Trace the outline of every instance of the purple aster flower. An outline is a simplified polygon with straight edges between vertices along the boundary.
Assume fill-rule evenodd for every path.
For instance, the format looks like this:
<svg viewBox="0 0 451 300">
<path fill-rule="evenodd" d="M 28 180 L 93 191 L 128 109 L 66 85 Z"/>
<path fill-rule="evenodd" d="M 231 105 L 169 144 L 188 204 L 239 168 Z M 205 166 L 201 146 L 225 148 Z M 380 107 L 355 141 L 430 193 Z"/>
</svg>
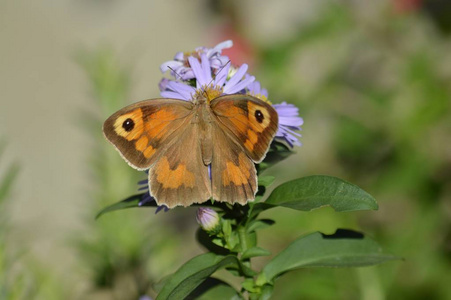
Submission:
<svg viewBox="0 0 451 300">
<path fill-rule="evenodd" d="M 175 54 L 174 60 L 166 62 L 160 65 L 160 69 L 163 73 L 171 69 L 171 75 L 178 79 L 179 76 L 181 80 L 189 80 L 195 78 L 195 75 L 192 69 L 191 63 L 189 62 L 188 58 L 192 57 L 195 58 L 200 58 L 204 54 L 207 58 L 210 63 L 210 67 L 214 70 L 217 70 L 223 67 L 230 59 L 226 56 L 221 55 L 222 50 L 232 47 L 233 42 L 229 40 L 222 42 L 212 48 L 200 47 L 196 48 L 195 51 L 188 53 L 179 52 Z"/>
<path fill-rule="evenodd" d="M 255 81 L 248 85 L 247 89 L 249 94 L 253 96 L 262 100 L 267 101 L 268 96 L 268 92 L 266 89 L 262 88 L 260 83 L 259 81 Z"/>
<path fill-rule="evenodd" d="M 245 74 L 248 68 L 247 64 L 241 65 L 232 76 L 229 77 L 230 64 L 226 64 L 213 79 L 210 61 L 206 55 L 207 54 L 202 54 L 200 63 L 195 57 L 187 57 L 194 73 L 196 81 L 196 88 L 181 82 L 175 81 L 170 81 L 160 86 L 165 86 L 165 90 L 160 93 L 162 97 L 186 100 L 191 100 L 195 98 L 196 93 L 206 93 L 209 98 L 213 99 L 223 94 L 232 94 L 244 92 L 248 85 L 252 83 L 256 77 Z"/>
<path fill-rule="evenodd" d="M 262 100 L 267 102 L 268 93 L 254 77 L 246 73 L 248 66 L 244 64 L 238 68 L 230 78 L 228 78 L 230 67 L 229 63 L 219 72 L 215 78 L 212 77 L 210 64 L 205 55 L 202 55 L 200 64 L 197 59 L 190 57 L 188 59 L 195 75 L 197 89 L 191 86 L 181 82 L 170 80 L 159 85 L 165 89 L 161 92 L 161 97 L 180 99 L 189 101 L 195 98 L 196 93 L 205 93 L 207 90 L 207 95 L 213 99 L 222 94 L 228 94 L 241 93 L 244 89 L 248 93 Z M 297 138 L 302 136 L 294 131 L 299 131 L 303 122 L 303 118 L 299 117 L 298 108 L 294 105 L 284 102 L 280 104 L 272 104 L 279 116 L 279 126 L 276 135 L 276 139 L 284 140 L 290 147 L 302 145 Z"/>
<path fill-rule="evenodd" d="M 283 102 L 279 104 L 273 104 L 273 106 L 277 112 L 279 117 L 279 125 L 278 130 L 276 134 L 276 138 L 286 141 L 291 147 L 295 146 L 300 146 L 303 145 L 299 142 L 298 137 L 301 137 L 301 134 L 294 132 L 301 130 L 301 126 L 303 123 L 303 118 L 299 117 L 298 108 L 292 104 L 290 104 Z"/>
<path fill-rule="evenodd" d="M 286 141 L 290 147 L 302 145 L 297 138 L 302 136 L 295 131 L 301 130 L 301 126 L 303 123 L 303 119 L 299 117 L 298 108 L 292 104 L 289 104 L 285 102 L 280 103 L 282 104 L 272 104 L 278 114 L 279 118 L 279 126 L 275 138 Z M 268 93 L 266 89 L 262 88 L 258 81 L 253 81 L 247 88 L 249 94 L 262 100 L 268 102 Z"/>
<path fill-rule="evenodd" d="M 158 86 L 160 91 L 164 91 L 165 90 L 167 86 L 170 81 L 170 80 L 166 78 L 162 78 L 160 81 Z"/>
</svg>

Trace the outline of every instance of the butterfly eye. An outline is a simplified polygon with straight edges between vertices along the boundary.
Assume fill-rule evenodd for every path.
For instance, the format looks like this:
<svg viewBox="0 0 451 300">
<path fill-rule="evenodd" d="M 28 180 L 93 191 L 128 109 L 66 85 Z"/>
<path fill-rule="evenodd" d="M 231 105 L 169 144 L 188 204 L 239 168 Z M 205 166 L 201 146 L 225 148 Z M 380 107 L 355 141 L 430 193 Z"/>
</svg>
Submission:
<svg viewBox="0 0 451 300">
<path fill-rule="evenodd" d="M 135 123 L 132 119 L 128 118 L 123 122 L 122 126 L 125 131 L 129 132 L 134 129 Z"/>
<path fill-rule="evenodd" d="M 256 110 L 254 114 L 254 115 L 256 119 L 259 123 L 262 123 L 264 119 L 264 115 L 263 114 L 260 110 Z"/>
</svg>

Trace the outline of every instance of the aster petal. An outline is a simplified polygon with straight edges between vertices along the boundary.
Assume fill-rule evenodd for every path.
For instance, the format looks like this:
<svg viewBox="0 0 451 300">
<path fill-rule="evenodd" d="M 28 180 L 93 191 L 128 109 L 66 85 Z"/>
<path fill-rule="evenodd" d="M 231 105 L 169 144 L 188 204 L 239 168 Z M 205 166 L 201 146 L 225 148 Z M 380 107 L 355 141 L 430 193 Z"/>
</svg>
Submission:
<svg viewBox="0 0 451 300">
<path fill-rule="evenodd" d="M 165 98 L 171 98 L 185 100 L 191 100 L 192 96 L 195 92 L 195 88 L 181 82 L 170 80 L 169 80 L 163 83 L 165 88 L 164 90 L 160 92 L 160 95 Z"/>
<path fill-rule="evenodd" d="M 146 192 L 142 194 L 141 199 L 138 204 L 138 206 L 145 206 L 149 205 L 156 204 L 156 202 L 155 198 L 151 196 L 148 190 L 148 180 L 147 179 L 143 180 L 139 180 L 138 185 L 144 185 L 138 189 L 139 191 L 146 190 Z M 155 212 L 155 214 L 162 210 L 163 208 L 166 213 L 169 209 L 164 205 L 160 205 L 162 206 L 158 206 Z M 148 173 L 148 170 L 144 172 Z"/>
<path fill-rule="evenodd" d="M 299 130 L 288 126 L 283 125 L 279 127 L 277 133 L 276 132 L 276 136 L 278 132 L 279 135 L 283 135 L 288 133 L 289 135 L 293 135 L 299 137 L 303 136 L 301 134 L 294 131 L 295 130 Z"/>
<path fill-rule="evenodd" d="M 210 58 L 214 55 L 220 53 L 224 49 L 230 48 L 233 46 L 233 42 L 231 40 L 227 40 L 218 44 L 213 48 L 208 50 L 206 53 L 207 57 Z"/>
<path fill-rule="evenodd" d="M 208 48 L 204 46 L 200 46 L 200 47 L 195 48 L 195 52 L 199 53 L 197 54 L 204 53 L 210 48 Z"/>
<path fill-rule="evenodd" d="M 288 117 L 280 116 L 279 114 L 279 122 L 282 124 L 291 124 L 288 126 L 295 127 L 300 127 L 303 123 L 303 119 L 297 116 L 295 117 Z"/>
<path fill-rule="evenodd" d="M 226 86 L 228 85 L 232 86 L 236 84 L 242 79 L 248 68 L 248 65 L 246 64 L 242 64 L 244 65 L 241 65 L 234 75 L 230 78 L 226 85 Z"/>
<path fill-rule="evenodd" d="M 159 83 L 158 86 L 160 91 L 165 91 L 167 88 L 167 86 L 170 80 L 166 78 L 162 78 Z"/>
<path fill-rule="evenodd" d="M 290 147 L 297 146 L 303 145 L 299 142 L 298 137 L 301 137 L 301 134 L 294 132 L 301 130 L 301 126 L 303 123 L 303 119 L 298 115 L 299 109 L 295 105 L 284 102 L 273 105 L 279 116 L 279 126 L 278 130 L 276 134 L 276 138 L 281 139 L 287 142 Z"/>
<path fill-rule="evenodd" d="M 299 116 L 299 109 L 295 106 L 291 104 L 281 103 L 283 104 L 274 104 L 273 106 L 277 112 L 279 116 L 279 124 L 295 128 L 295 130 L 300 130 L 301 125 L 304 124 L 304 120 L 300 117 Z"/>
<path fill-rule="evenodd" d="M 210 58 L 211 67 L 214 69 L 219 69 L 224 66 L 228 63 L 230 62 L 230 61 L 229 57 L 225 56 L 214 56 Z"/>
<path fill-rule="evenodd" d="M 249 92 L 251 92 L 253 94 L 260 94 L 261 88 L 260 82 L 259 81 L 255 81 L 249 85 L 248 88 Z"/>
<path fill-rule="evenodd" d="M 279 128 L 277 132 L 275 137 L 278 139 L 280 139 L 285 140 L 292 148 L 294 145 L 298 146 L 302 146 L 302 144 L 301 144 L 296 136 L 300 137 L 301 135 L 283 126 L 279 126 Z"/>
<path fill-rule="evenodd" d="M 196 79 L 197 88 L 201 88 L 202 86 L 210 83 L 211 81 L 211 71 L 209 67 L 208 70 L 204 70 L 201 65 L 197 59 L 193 57 L 189 57 L 188 60 L 193 71 Z"/>
<path fill-rule="evenodd" d="M 190 95 L 195 92 L 195 89 L 191 86 L 187 85 L 187 84 L 176 81 L 169 81 L 167 85 L 167 89 L 170 89 L 177 92 Z"/>
<path fill-rule="evenodd" d="M 202 53 L 201 58 L 201 66 L 203 71 L 205 75 L 206 82 L 203 84 L 201 85 L 209 84 L 212 82 L 211 67 L 210 63 L 206 55 Z"/>
<path fill-rule="evenodd" d="M 224 92 L 231 94 L 234 94 L 239 92 L 243 90 L 251 83 L 255 80 L 255 78 L 254 76 L 250 76 L 250 77 L 246 79 L 241 81 L 236 85 L 227 89 L 224 86 Z"/>
<path fill-rule="evenodd" d="M 216 77 L 215 80 L 215 84 L 221 87 L 223 86 L 227 79 L 227 76 L 230 68 L 230 64 L 227 64 L 218 72 Z"/>
<path fill-rule="evenodd" d="M 141 200 L 138 204 L 138 206 L 142 206 L 148 203 L 155 201 L 155 199 L 154 198 L 150 196 L 149 192 L 147 192 L 142 195 Z"/>
<path fill-rule="evenodd" d="M 188 98 L 187 100 L 185 96 L 173 91 L 164 91 L 160 93 L 161 97 L 165 98 L 178 99 L 188 101 L 190 100 Z"/>
<path fill-rule="evenodd" d="M 223 67 L 228 61 L 229 63 L 229 58 L 224 56 L 220 57 L 214 57 L 210 58 L 210 62 L 212 70 L 213 69 L 219 69 Z M 221 58 L 225 58 L 226 59 L 221 59 Z"/>
<path fill-rule="evenodd" d="M 197 77 L 192 70 L 192 66 L 186 66 L 189 56 L 184 52 L 177 52 L 175 55 L 173 60 L 164 63 L 160 65 L 160 69 L 163 73 L 171 69 L 171 76 L 173 76 L 177 79 L 180 79 L 186 81 Z M 230 59 L 226 56 L 221 56 L 222 49 L 230 48 L 233 44 L 232 40 L 228 40 L 217 44 L 214 48 L 201 47 L 197 47 L 194 52 L 197 56 L 206 55 L 210 63 L 210 67 L 214 69 L 219 69 L 225 65 Z M 203 84 L 208 84 L 211 80 L 204 80 L 208 81 Z"/>
<path fill-rule="evenodd" d="M 268 98 L 268 92 L 266 89 L 262 88 L 260 82 L 258 81 L 254 81 L 253 83 L 249 84 L 249 86 L 247 88 L 250 94 L 254 96 L 256 96 L 260 95 L 265 97 Z"/>
<path fill-rule="evenodd" d="M 180 51 L 181 52 L 177 52 L 174 57 L 174 60 L 183 61 L 184 59 L 184 53 Z"/>
<path fill-rule="evenodd" d="M 180 79 L 186 81 L 195 78 L 195 76 L 193 70 L 190 68 L 185 67 L 181 68 L 179 76 L 180 74 Z M 174 77 L 176 77 L 175 74 Z"/>
<path fill-rule="evenodd" d="M 299 109 L 294 105 L 286 102 L 282 102 L 282 103 L 273 105 L 280 114 L 295 116 L 299 115 L 298 114 Z"/>
<path fill-rule="evenodd" d="M 171 69 L 175 69 L 179 68 L 183 66 L 183 63 L 179 61 L 178 61 L 170 60 L 172 61 L 167 61 L 160 65 L 160 71 L 163 73 Z"/>
<path fill-rule="evenodd" d="M 167 206 L 163 205 L 159 206 L 158 206 L 155 212 L 155 214 L 156 214 L 162 210 L 164 210 L 164 212 L 170 211 L 169 210 L 169 208 Z"/>
</svg>

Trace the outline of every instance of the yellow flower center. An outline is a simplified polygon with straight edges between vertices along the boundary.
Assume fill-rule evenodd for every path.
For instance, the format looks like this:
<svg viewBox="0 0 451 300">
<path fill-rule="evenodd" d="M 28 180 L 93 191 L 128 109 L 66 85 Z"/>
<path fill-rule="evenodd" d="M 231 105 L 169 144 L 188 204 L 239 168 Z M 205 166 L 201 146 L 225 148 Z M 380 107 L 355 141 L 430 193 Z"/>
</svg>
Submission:
<svg viewBox="0 0 451 300">
<path fill-rule="evenodd" d="M 267 103 L 272 105 L 272 102 L 269 100 L 268 100 L 266 96 L 262 94 L 258 94 L 248 93 L 248 94 L 261 100 Z"/>
<path fill-rule="evenodd" d="M 214 99 L 222 95 L 223 91 L 222 87 L 216 85 L 210 84 L 209 86 L 205 85 L 203 86 L 199 89 L 197 89 L 194 98 L 197 99 L 204 99 L 209 103 Z"/>
</svg>

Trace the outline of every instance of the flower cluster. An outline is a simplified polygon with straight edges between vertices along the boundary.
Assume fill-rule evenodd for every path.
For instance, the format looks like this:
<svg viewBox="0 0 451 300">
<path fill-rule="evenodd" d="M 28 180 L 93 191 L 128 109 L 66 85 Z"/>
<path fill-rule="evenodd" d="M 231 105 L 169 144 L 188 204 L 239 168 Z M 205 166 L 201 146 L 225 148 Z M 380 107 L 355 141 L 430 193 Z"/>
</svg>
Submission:
<svg viewBox="0 0 451 300">
<path fill-rule="evenodd" d="M 215 98 L 218 96 L 228 94 L 249 94 L 269 103 L 267 90 L 261 87 L 260 83 L 252 76 L 247 73 L 248 65 L 244 64 L 238 67 L 232 65 L 228 57 L 221 54 L 222 50 L 233 46 L 232 41 L 225 41 L 212 48 L 199 47 L 195 51 L 185 53 L 179 52 L 175 55 L 174 60 L 163 63 L 160 67 L 161 72 L 171 71 L 170 73 L 173 79 L 163 78 L 159 85 L 162 97 L 178 99 L 189 101 L 195 98 L 198 93 L 206 93 L 208 97 Z M 300 131 L 303 123 L 303 119 L 299 117 L 298 108 L 294 105 L 284 102 L 273 105 L 279 116 L 279 127 L 277 132 L 275 138 L 284 141 L 291 147 L 295 145 L 300 146 L 301 144 L 298 139 L 301 135 L 295 131 Z"/>
</svg>

